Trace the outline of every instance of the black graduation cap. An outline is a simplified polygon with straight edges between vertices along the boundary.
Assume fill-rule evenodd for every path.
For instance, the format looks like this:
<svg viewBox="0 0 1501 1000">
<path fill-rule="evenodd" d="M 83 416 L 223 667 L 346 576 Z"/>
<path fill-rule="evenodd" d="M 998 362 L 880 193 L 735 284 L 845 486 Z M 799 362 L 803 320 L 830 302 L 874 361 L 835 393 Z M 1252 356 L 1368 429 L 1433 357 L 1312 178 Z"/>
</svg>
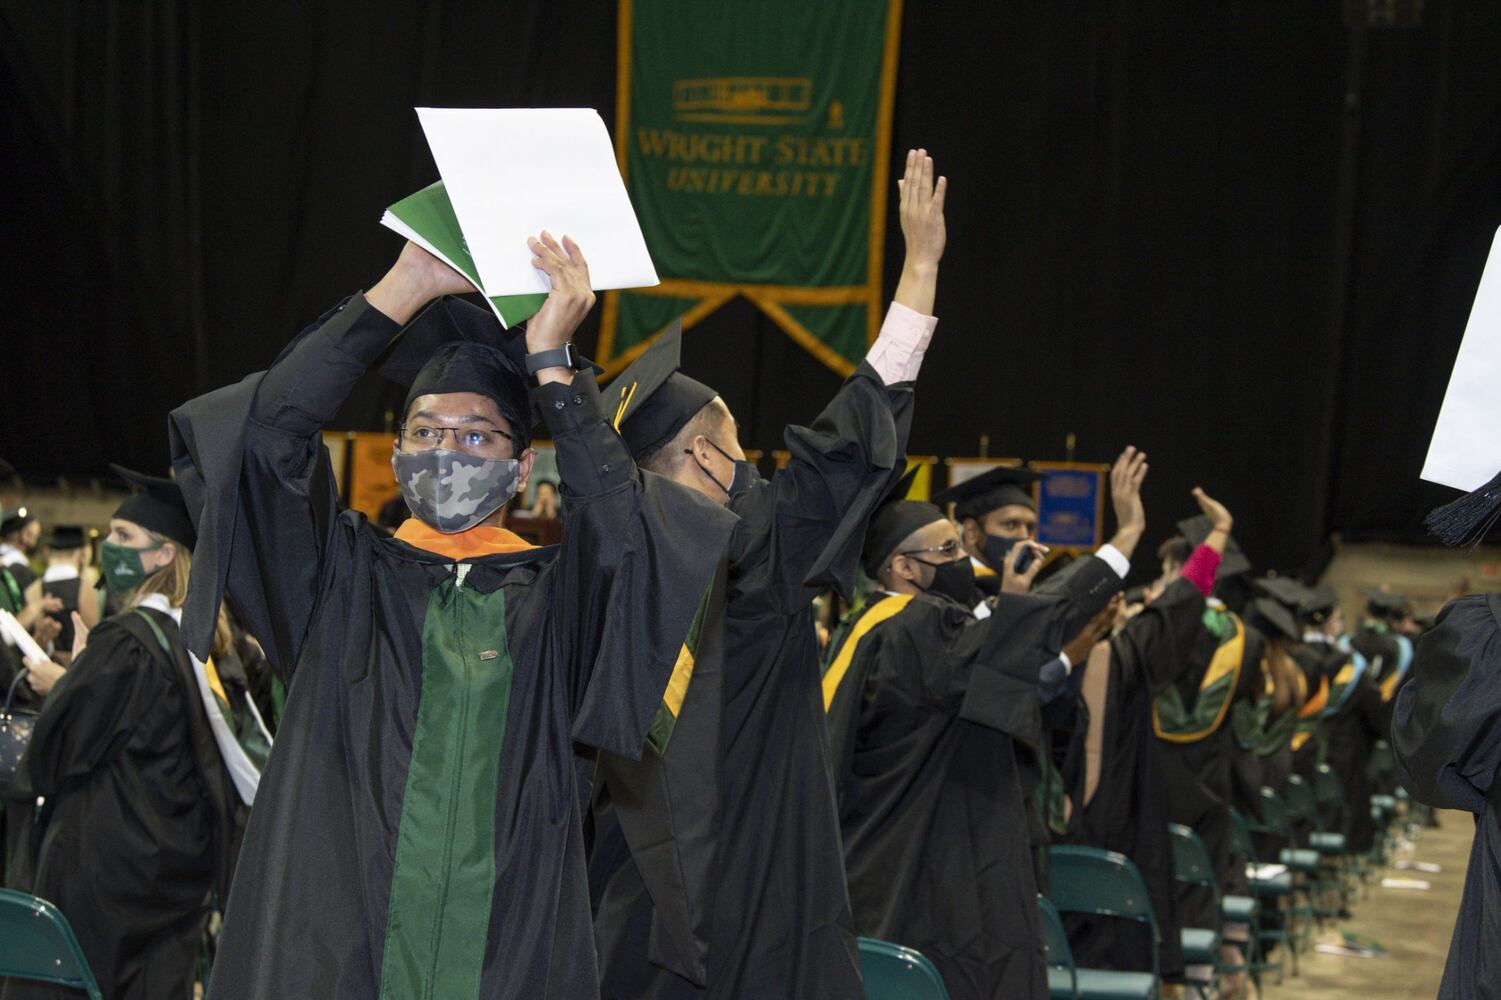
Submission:
<svg viewBox="0 0 1501 1000">
<path fill-rule="evenodd" d="M 1250 602 L 1246 609 L 1246 616 L 1252 626 L 1257 628 L 1264 634 L 1269 634 L 1274 631 L 1294 641 L 1301 638 L 1294 613 L 1278 599 L 1271 597 L 1257 597 Z"/>
<path fill-rule="evenodd" d="M 1406 595 L 1378 590 L 1367 590 L 1363 592 L 1367 602 L 1368 612 L 1374 617 L 1387 617 L 1404 615 L 1409 609 L 1409 605 Z"/>
<path fill-rule="evenodd" d="M 1309 595 L 1300 608 L 1301 614 L 1314 624 L 1321 625 L 1327 621 L 1337 608 L 1339 603 L 1338 596 L 1335 590 L 1327 584 L 1321 584 L 1309 591 Z"/>
<path fill-rule="evenodd" d="M 1251 570 L 1252 565 L 1232 535 L 1227 540 L 1216 578 L 1221 580 L 1247 573 Z M 1196 546 L 1204 543 L 1212 530 L 1212 524 L 1207 515 L 1199 515 L 1177 523 L 1178 530 L 1192 545 Z"/>
<path fill-rule="evenodd" d="M 36 517 L 24 506 L 4 517 L 0 524 L 0 536 L 7 536 L 24 528 L 35 521 Z"/>
<path fill-rule="evenodd" d="M 1032 485 L 1046 477 L 1043 473 L 1023 467 L 998 466 L 944 490 L 933 497 L 933 503 L 940 505 L 955 502 L 955 517 L 960 520 L 982 518 L 989 512 L 1008 505 L 1019 505 L 1035 511 L 1036 507 L 1032 489 Z"/>
<path fill-rule="evenodd" d="M 130 521 L 192 549 L 198 539 L 180 488 L 173 480 L 140 473 L 112 463 L 110 469 L 137 489 L 116 508 L 113 517 Z"/>
<path fill-rule="evenodd" d="M 1268 576 L 1253 581 L 1253 586 L 1256 591 L 1275 601 L 1290 612 L 1299 613 L 1312 596 L 1312 591 L 1295 578 Z"/>
<path fill-rule="evenodd" d="M 379 362 L 379 372 L 386 378 L 409 389 L 402 407 L 403 419 L 413 400 L 424 394 L 471 392 L 493 399 L 512 431 L 517 455 L 530 444 L 532 428 L 539 420 L 532 406 L 524 333 L 507 337 L 492 313 L 456 296 L 437 299 L 410 322 Z"/>
<path fill-rule="evenodd" d="M 47 547 L 52 551 L 75 551 L 82 548 L 86 545 L 86 533 L 82 527 L 74 525 L 58 525 L 53 528 Z"/>
<path fill-rule="evenodd" d="M 914 466 L 898 479 L 870 520 L 862 551 L 862 567 L 867 575 L 874 579 L 886 561 L 903 541 L 914 532 L 935 522 L 946 519 L 943 511 L 931 503 L 905 499 L 920 466 Z"/>
<path fill-rule="evenodd" d="M 607 418 L 619 432 L 636 459 L 655 451 L 677 434 L 703 407 L 719 395 L 714 389 L 680 372 L 682 330 L 680 321 L 676 321 L 602 392 Z"/>
</svg>

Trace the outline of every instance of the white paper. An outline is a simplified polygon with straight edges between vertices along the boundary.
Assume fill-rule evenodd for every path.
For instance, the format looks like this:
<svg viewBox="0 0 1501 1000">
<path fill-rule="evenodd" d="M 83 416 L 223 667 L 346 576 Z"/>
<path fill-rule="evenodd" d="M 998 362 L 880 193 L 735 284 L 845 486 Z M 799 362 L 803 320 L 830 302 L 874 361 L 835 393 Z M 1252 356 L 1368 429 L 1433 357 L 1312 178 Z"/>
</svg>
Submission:
<svg viewBox="0 0 1501 1000">
<path fill-rule="evenodd" d="M 487 295 L 500 296 L 550 292 L 546 276 L 532 266 L 526 239 L 547 229 L 557 239 L 570 235 L 587 259 L 595 290 L 656 286 L 658 279 L 616 161 L 608 132 L 594 109 L 459 109 L 417 108 L 417 113 Z"/>
<path fill-rule="evenodd" d="M 1431 891 L 1431 884 L 1428 880 L 1397 878 L 1386 877 L 1382 879 L 1380 884 L 1382 888 L 1392 889 L 1422 891 Z"/>
<path fill-rule="evenodd" d="M 1436 863 L 1408 860 L 1397 860 L 1394 865 L 1395 869 L 1417 871 L 1430 874 L 1437 874 L 1442 872 L 1442 866 Z"/>
<path fill-rule="evenodd" d="M 1286 873 L 1288 869 L 1286 865 L 1274 863 L 1248 864 L 1246 869 L 1248 878 L 1258 880 L 1267 880 L 1276 878 Z"/>
<path fill-rule="evenodd" d="M 48 655 L 36 642 L 30 634 L 9 611 L 0 608 L 0 631 L 4 632 L 8 644 L 17 647 L 21 652 L 24 658 L 32 660 L 49 660 Z"/>
<path fill-rule="evenodd" d="M 1501 252 L 1501 238 L 1494 240 L 1474 301 L 1422 473 L 1425 480 L 1469 492 L 1485 484 L 1501 470 L 1501 436 L 1495 432 L 1501 420 Z"/>
</svg>

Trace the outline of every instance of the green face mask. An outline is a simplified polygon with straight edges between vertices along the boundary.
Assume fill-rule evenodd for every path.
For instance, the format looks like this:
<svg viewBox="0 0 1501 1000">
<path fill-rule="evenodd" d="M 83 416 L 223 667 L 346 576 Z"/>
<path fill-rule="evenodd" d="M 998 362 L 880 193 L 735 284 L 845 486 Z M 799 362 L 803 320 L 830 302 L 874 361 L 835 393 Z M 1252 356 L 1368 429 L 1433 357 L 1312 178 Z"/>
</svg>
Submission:
<svg viewBox="0 0 1501 1000">
<path fill-rule="evenodd" d="M 148 573 L 141 560 L 141 554 L 159 549 L 164 543 L 159 543 L 142 548 L 134 548 L 107 541 L 101 542 L 100 555 L 102 577 L 106 587 L 110 592 L 118 595 L 128 593 L 145 580 Z"/>
</svg>

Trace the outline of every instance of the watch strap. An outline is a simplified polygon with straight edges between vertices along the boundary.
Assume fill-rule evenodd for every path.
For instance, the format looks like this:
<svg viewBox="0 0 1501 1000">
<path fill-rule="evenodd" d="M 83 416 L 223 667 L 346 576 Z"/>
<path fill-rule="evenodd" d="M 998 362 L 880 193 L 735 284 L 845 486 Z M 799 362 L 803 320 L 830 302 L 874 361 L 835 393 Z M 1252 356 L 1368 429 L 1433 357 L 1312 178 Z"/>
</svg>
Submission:
<svg viewBox="0 0 1501 1000">
<path fill-rule="evenodd" d="M 552 367 L 564 367 L 575 370 L 579 367 L 577 354 L 571 342 L 561 347 L 526 355 L 526 369 L 529 376 L 534 376 L 541 370 Z"/>
</svg>

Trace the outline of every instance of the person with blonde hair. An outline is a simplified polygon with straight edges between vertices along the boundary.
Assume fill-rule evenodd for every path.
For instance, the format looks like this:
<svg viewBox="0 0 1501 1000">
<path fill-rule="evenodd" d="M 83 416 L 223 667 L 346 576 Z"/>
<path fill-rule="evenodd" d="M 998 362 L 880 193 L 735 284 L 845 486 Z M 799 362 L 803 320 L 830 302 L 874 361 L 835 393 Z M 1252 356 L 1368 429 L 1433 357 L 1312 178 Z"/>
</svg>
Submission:
<svg viewBox="0 0 1501 1000">
<path fill-rule="evenodd" d="M 105 994 L 114 1000 L 192 998 L 199 944 L 215 890 L 226 893 L 238 831 L 254 792 L 270 739 L 264 732 L 239 734 L 211 658 L 203 662 L 190 655 L 178 635 L 196 536 L 181 494 L 174 482 L 116 469 L 140 489 L 117 507 L 101 550 L 102 575 L 124 608 L 89 632 L 75 616 L 75 657 L 66 670 L 49 661 L 28 661 L 28 683 L 47 696 L 21 768 L 43 803 L 28 837 L 25 889 L 53 902 L 66 915 Z M 16 983 L 3 994 L 6 1000 L 43 995 Z"/>
</svg>

